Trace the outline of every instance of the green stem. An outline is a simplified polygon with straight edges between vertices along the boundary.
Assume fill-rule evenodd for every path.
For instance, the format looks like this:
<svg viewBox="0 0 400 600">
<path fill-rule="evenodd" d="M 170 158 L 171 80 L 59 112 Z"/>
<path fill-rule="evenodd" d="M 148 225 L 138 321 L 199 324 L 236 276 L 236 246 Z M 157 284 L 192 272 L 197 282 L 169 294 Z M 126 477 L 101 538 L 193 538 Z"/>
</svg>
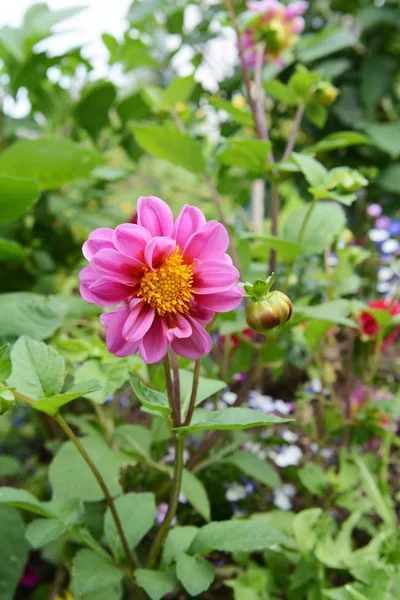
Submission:
<svg viewBox="0 0 400 600">
<path fill-rule="evenodd" d="M 274 182 L 271 185 L 271 232 L 273 236 L 277 237 L 279 232 L 279 213 L 280 203 L 278 186 Z M 277 254 L 275 249 L 271 249 L 270 256 L 269 273 L 276 272 Z"/>
<path fill-rule="evenodd" d="M 383 490 L 388 490 L 388 478 L 389 472 L 390 454 L 392 443 L 393 437 L 393 423 L 391 419 L 390 419 L 388 428 L 385 433 L 383 450 L 383 454 L 380 474 L 381 486 Z"/>
<path fill-rule="evenodd" d="M 173 370 L 174 377 L 173 386 L 174 396 L 174 400 L 176 415 L 175 414 L 176 419 L 174 425 L 178 427 L 181 425 L 181 401 L 180 384 L 180 380 L 178 360 L 176 353 L 171 349 L 171 358 Z"/>
<path fill-rule="evenodd" d="M 374 351 L 371 369 L 370 371 L 369 382 L 371 384 L 373 384 L 377 371 L 381 354 L 383 342 L 384 341 L 383 336 L 383 329 L 384 328 L 380 327 Z"/>
<path fill-rule="evenodd" d="M 314 196 L 306 213 L 300 228 L 297 238 L 296 243 L 300 245 L 303 239 L 306 228 L 312 213 L 318 201 L 318 197 Z"/>
<path fill-rule="evenodd" d="M 177 422 L 177 408 L 175 402 L 174 391 L 173 384 L 171 376 L 170 365 L 168 354 L 166 354 L 163 360 L 164 369 L 166 385 L 167 392 L 169 403 L 170 409 L 171 407 L 173 425 L 175 426 Z"/>
<path fill-rule="evenodd" d="M 98 469 L 78 438 L 68 424 L 60 414 L 57 414 L 54 418 L 66 435 L 71 441 L 90 469 L 95 477 L 103 493 L 115 523 L 126 557 L 129 566 L 132 574 L 135 568 L 135 564 L 117 511 L 115 505 L 114 501 L 102 476 Z"/>
<path fill-rule="evenodd" d="M 182 481 L 183 469 L 184 463 L 183 459 L 184 449 L 184 438 L 177 433 L 176 436 L 176 451 L 173 478 L 168 510 L 164 520 L 151 548 L 146 565 L 147 570 L 153 568 L 156 562 L 168 533 L 172 522 L 177 510 Z"/>
<path fill-rule="evenodd" d="M 193 415 L 197 393 L 198 388 L 200 371 L 201 361 L 199 358 L 196 362 L 193 377 L 192 389 L 190 401 L 188 411 L 184 423 L 184 427 L 190 424 Z"/>
</svg>

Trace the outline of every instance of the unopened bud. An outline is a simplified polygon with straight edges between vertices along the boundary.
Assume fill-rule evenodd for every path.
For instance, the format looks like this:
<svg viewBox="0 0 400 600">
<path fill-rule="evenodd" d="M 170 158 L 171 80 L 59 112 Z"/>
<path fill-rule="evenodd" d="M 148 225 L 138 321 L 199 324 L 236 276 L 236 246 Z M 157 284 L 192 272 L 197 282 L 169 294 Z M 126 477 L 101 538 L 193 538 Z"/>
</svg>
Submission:
<svg viewBox="0 0 400 600">
<path fill-rule="evenodd" d="M 273 273 L 267 280 L 257 280 L 253 286 L 249 284 L 244 285 L 247 294 L 251 299 L 246 308 L 246 320 L 249 327 L 254 330 L 260 333 L 264 333 L 267 331 L 279 326 L 283 326 L 292 316 L 293 308 L 292 303 L 289 297 L 280 291 L 274 291 L 270 292 L 269 289 L 273 283 L 275 277 Z"/>
<path fill-rule="evenodd" d="M 329 106 L 335 102 L 339 94 L 339 90 L 329 82 L 321 82 L 317 87 L 315 94 L 315 100 L 321 105 L 325 106 Z"/>
</svg>

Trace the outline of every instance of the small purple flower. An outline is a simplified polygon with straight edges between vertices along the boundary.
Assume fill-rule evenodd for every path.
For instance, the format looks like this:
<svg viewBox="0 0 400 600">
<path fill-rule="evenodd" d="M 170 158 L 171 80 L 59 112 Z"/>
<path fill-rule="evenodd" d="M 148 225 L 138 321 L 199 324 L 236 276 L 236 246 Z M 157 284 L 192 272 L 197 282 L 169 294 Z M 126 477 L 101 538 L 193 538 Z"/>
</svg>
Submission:
<svg viewBox="0 0 400 600">
<path fill-rule="evenodd" d="M 390 225 L 389 230 L 390 235 L 393 236 L 399 236 L 400 234 L 400 220 L 393 220 Z"/>
<path fill-rule="evenodd" d="M 379 204 L 375 203 L 371 203 L 373 204 L 369 204 L 367 208 L 367 213 L 370 217 L 377 218 L 382 214 L 382 208 Z"/>
<path fill-rule="evenodd" d="M 169 506 L 167 503 L 160 503 L 157 510 L 155 518 L 157 524 L 161 525 L 164 520 L 168 510 Z M 171 524 L 171 526 L 175 526 L 177 521 L 176 522 L 176 518 L 174 518 Z"/>
<path fill-rule="evenodd" d="M 379 229 L 389 230 L 391 224 L 391 220 L 389 217 L 385 216 L 380 216 L 382 217 L 377 218 L 375 222 L 375 227 Z"/>
</svg>

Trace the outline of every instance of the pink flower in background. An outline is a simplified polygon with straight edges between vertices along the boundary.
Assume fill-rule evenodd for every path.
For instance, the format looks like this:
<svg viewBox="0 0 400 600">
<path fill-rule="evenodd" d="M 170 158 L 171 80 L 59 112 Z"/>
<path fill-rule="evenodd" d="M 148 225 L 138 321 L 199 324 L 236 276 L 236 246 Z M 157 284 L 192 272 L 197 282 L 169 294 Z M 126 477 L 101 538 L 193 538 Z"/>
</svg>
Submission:
<svg viewBox="0 0 400 600">
<path fill-rule="evenodd" d="M 216 312 L 227 312 L 239 306 L 243 293 L 237 284 L 239 273 L 226 253 L 229 243 L 228 232 L 218 221 L 207 222 L 202 212 L 196 207 L 185 205 L 174 224 L 172 212 L 166 203 L 157 197 L 139 197 L 137 208 L 137 223 L 122 224 L 115 229 L 101 228 L 92 232 L 83 247 L 83 254 L 90 264 L 80 272 L 82 298 L 107 308 L 121 303 L 115 310 L 102 314 L 100 319 L 106 329 L 106 342 L 109 351 L 119 357 L 126 357 L 139 351 L 145 363 L 156 363 L 165 356 L 170 345 L 177 354 L 189 359 L 196 359 L 210 352 L 212 343 L 205 326 L 211 322 Z"/>
<path fill-rule="evenodd" d="M 308 2 L 300 0 L 286 6 L 275 0 L 262 0 L 260 1 L 248 1 L 247 8 L 254 16 L 244 33 L 242 39 L 247 67 L 251 69 L 255 68 L 258 44 L 264 44 L 264 53 L 263 60 L 270 60 L 280 66 L 284 64 L 281 57 L 282 53 L 291 48 L 297 40 L 297 35 L 304 31 L 305 23 L 302 16 L 308 8 Z"/>
</svg>

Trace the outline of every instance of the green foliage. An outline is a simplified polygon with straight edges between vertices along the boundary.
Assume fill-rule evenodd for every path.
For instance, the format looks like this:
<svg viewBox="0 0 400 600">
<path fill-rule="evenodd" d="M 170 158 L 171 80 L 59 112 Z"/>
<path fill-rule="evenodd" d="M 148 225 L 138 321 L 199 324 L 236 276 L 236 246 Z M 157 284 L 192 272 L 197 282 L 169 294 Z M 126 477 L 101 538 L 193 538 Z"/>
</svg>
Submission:
<svg viewBox="0 0 400 600">
<path fill-rule="evenodd" d="M 188 593 L 192 596 L 197 596 L 208 589 L 213 581 L 215 576 L 215 571 L 213 566 L 207 560 L 200 556 L 190 556 L 182 552 L 177 559 L 177 576 L 180 581 Z"/>
<path fill-rule="evenodd" d="M 291 419 L 284 419 L 272 414 L 266 414 L 261 411 L 257 411 L 245 408 L 229 408 L 223 410 L 209 411 L 201 409 L 195 410 L 191 424 L 187 426 L 183 426 L 178 429 L 184 434 L 196 431 L 215 430 L 241 430 L 258 426 L 280 423 L 291 421 Z"/>
<path fill-rule="evenodd" d="M 2 542 L 0 552 L 0 591 L 1 597 L 5 600 L 12 600 L 19 582 L 24 570 L 25 564 L 28 558 L 29 546 L 24 536 L 25 528 L 23 520 L 15 509 L 1 505 L 0 510 L 0 527 L 2 534 Z"/>
<path fill-rule="evenodd" d="M 169 414 L 171 410 L 168 403 L 168 399 L 165 395 L 142 384 L 141 380 L 133 373 L 130 373 L 129 375 L 132 386 L 136 396 L 145 408 L 156 411 L 165 416 Z"/>
</svg>

